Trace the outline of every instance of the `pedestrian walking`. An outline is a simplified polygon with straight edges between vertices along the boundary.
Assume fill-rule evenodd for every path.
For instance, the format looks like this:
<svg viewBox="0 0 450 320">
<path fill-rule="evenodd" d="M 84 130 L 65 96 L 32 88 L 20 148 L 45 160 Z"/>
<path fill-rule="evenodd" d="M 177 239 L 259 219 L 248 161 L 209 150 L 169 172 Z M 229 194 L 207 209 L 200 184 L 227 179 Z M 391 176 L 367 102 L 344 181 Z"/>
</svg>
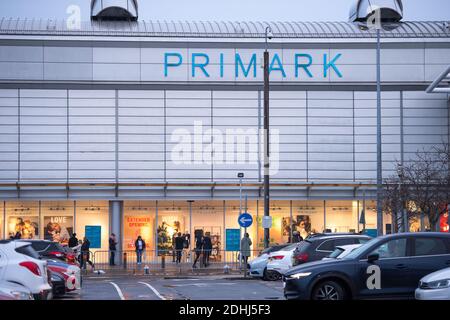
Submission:
<svg viewBox="0 0 450 320">
<path fill-rule="evenodd" d="M 252 241 L 251 240 L 248 233 L 245 233 L 243 238 L 241 240 L 241 256 L 245 264 L 246 266 L 247 264 L 249 256 L 250 257 Z"/>
<path fill-rule="evenodd" d="M 109 264 L 110 266 L 114 266 L 115 264 L 115 257 L 117 241 L 116 240 L 116 235 L 113 233 L 112 233 L 109 239 L 109 247 L 110 255 Z"/>
<path fill-rule="evenodd" d="M 140 235 L 135 242 L 135 247 L 137 259 L 137 263 L 138 265 L 142 264 L 142 257 L 144 250 L 145 252 L 146 244 L 145 242 Z"/>
<path fill-rule="evenodd" d="M 177 235 L 176 239 L 175 237 L 175 244 L 176 258 L 176 262 L 177 264 L 181 263 L 182 254 L 184 247 L 184 240 L 180 232 Z"/>
<path fill-rule="evenodd" d="M 209 265 L 209 261 L 213 247 L 212 245 L 212 241 L 210 236 L 210 232 L 206 232 L 205 236 L 203 240 L 203 263 L 204 267 L 210 266 Z"/>
<path fill-rule="evenodd" d="M 76 233 L 73 233 L 71 237 L 69 239 L 68 243 L 68 247 L 72 249 L 77 246 L 79 241 L 76 236 L 77 236 Z"/>
<path fill-rule="evenodd" d="M 86 269 L 86 263 L 87 263 L 93 268 L 95 267 L 90 259 L 90 242 L 85 236 L 83 239 L 83 242 L 81 246 L 81 255 L 80 268 L 82 269 Z"/>
<path fill-rule="evenodd" d="M 197 268 L 196 264 L 200 257 L 203 251 L 203 236 L 199 235 L 198 234 L 195 238 L 195 259 L 193 264 L 193 268 Z"/>
</svg>

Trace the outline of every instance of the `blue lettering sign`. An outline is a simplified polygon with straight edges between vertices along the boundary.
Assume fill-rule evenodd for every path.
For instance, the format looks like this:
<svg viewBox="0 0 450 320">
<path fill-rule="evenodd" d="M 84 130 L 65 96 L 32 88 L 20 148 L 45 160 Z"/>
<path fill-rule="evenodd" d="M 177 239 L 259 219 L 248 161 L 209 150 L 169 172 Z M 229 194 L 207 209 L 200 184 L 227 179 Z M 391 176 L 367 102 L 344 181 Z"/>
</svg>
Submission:
<svg viewBox="0 0 450 320">
<path fill-rule="evenodd" d="M 282 77 L 285 78 L 286 76 L 286 74 L 283 65 L 279 56 L 277 53 L 275 53 L 271 63 L 270 64 L 269 69 L 269 73 L 270 75 L 271 71 L 281 71 L 282 73 Z M 276 62 L 277 66 L 278 65 L 277 67 L 274 66 Z"/>
<path fill-rule="evenodd" d="M 327 72 L 330 67 L 334 70 L 339 77 L 342 78 L 342 75 L 338 68 L 336 67 L 335 62 L 340 58 L 342 54 L 338 54 L 329 62 L 327 62 L 327 54 L 324 54 L 324 60 L 323 58 L 324 64 L 323 62 L 324 68 L 324 78 L 328 77 L 327 76 Z"/>
<path fill-rule="evenodd" d="M 299 74 L 299 68 L 301 68 L 305 71 L 309 78 L 313 78 L 313 76 L 309 69 L 307 68 L 312 65 L 313 60 L 311 55 L 309 54 L 295 54 L 295 77 L 298 78 Z M 298 60 L 303 57 L 304 57 L 308 59 L 308 63 L 304 64 L 300 64 Z"/>
<path fill-rule="evenodd" d="M 192 56 L 192 77 L 195 77 L 195 72 L 196 68 L 198 68 L 203 72 L 206 77 L 208 77 L 210 76 L 205 67 L 209 64 L 209 57 L 207 54 L 201 53 L 193 53 Z M 197 63 L 195 59 L 199 57 L 205 58 L 203 63 Z"/>
<path fill-rule="evenodd" d="M 168 75 L 168 68 L 171 67 L 177 67 L 181 65 L 183 60 L 181 54 L 177 53 L 165 53 L 164 58 L 164 67 L 165 77 L 169 76 Z M 169 62 L 169 57 L 174 57 L 178 58 L 178 61 L 174 63 L 175 62 Z"/>
<path fill-rule="evenodd" d="M 252 54 L 250 61 L 250 62 L 245 70 L 244 67 L 243 62 L 242 60 L 239 54 L 240 53 L 236 53 L 235 58 L 235 75 L 237 79 L 239 76 L 239 68 L 241 69 L 245 77 L 247 78 L 251 68 L 253 67 L 253 77 L 256 78 L 256 53 Z"/>
</svg>

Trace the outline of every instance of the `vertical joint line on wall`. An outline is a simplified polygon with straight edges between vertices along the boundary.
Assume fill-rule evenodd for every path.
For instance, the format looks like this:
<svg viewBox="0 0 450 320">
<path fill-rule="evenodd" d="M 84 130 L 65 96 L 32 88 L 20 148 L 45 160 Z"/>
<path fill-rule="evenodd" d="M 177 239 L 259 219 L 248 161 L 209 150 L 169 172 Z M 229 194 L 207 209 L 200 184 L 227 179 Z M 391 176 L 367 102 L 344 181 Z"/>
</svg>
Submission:
<svg viewBox="0 0 450 320">
<path fill-rule="evenodd" d="M 355 91 L 352 91 L 353 97 L 353 105 L 352 103 L 353 110 L 352 114 L 353 118 L 352 122 L 353 128 L 352 143 L 353 141 L 353 182 L 357 181 L 356 180 L 356 169 L 355 164 L 356 166 L 355 159 L 356 161 L 355 156 Z"/>
<path fill-rule="evenodd" d="M 69 110 L 70 112 L 69 105 L 69 91 L 67 88 L 66 93 L 66 143 L 66 198 L 69 198 L 69 177 L 70 171 L 69 167 L 70 159 L 70 145 L 69 140 L 70 140 L 69 119 Z"/>
<path fill-rule="evenodd" d="M 258 153 L 258 181 L 260 182 L 262 181 L 261 174 L 261 90 L 258 90 L 258 130 L 257 141 L 258 145 L 257 149 Z"/>
<path fill-rule="evenodd" d="M 309 126 L 308 119 L 309 107 L 308 109 L 309 102 L 308 91 L 305 92 L 306 96 L 306 112 L 305 116 L 306 116 L 305 120 L 306 128 L 306 181 L 309 182 Z"/>
<path fill-rule="evenodd" d="M 119 184 L 119 114 L 118 91 L 116 88 L 115 93 L 115 197 L 117 198 L 119 195 L 118 182 Z"/>
<path fill-rule="evenodd" d="M 167 182 L 167 103 L 166 90 L 163 91 L 164 105 L 163 103 L 164 109 L 164 182 Z M 164 193 L 164 197 L 166 197 L 166 193 Z"/>
<path fill-rule="evenodd" d="M 18 153 L 17 162 L 18 166 L 17 177 L 17 183 L 21 182 L 20 181 L 21 167 L 21 92 L 19 88 L 18 90 L 18 141 Z M 20 189 L 18 189 L 18 196 L 20 199 Z"/>
<path fill-rule="evenodd" d="M 211 132 L 210 140 L 211 146 L 211 155 L 210 153 L 211 159 L 211 182 L 214 182 L 214 160 L 213 162 L 214 157 L 214 153 L 215 149 L 213 145 L 213 130 L 214 126 L 213 117 L 213 92 L 211 89 L 210 94 L 211 94 L 210 99 L 211 108 L 210 115 L 211 122 L 210 126 Z M 213 193 L 212 192 L 211 197 L 213 197 Z"/>
<path fill-rule="evenodd" d="M 3 238 L 5 239 L 7 238 L 6 233 L 6 223 L 7 225 L 6 220 L 6 201 L 3 201 Z"/>
<path fill-rule="evenodd" d="M 400 159 L 402 166 L 404 163 L 404 106 L 403 95 L 403 91 L 400 91 L 400 155 L 401 159 Z"/>
</svg>

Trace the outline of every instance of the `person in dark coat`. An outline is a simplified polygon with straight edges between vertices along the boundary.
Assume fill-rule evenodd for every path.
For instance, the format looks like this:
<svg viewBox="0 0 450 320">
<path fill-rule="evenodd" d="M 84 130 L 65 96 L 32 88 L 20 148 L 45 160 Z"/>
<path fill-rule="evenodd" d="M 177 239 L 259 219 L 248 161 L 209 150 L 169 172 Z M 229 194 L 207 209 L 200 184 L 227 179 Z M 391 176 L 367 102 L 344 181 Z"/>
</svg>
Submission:
<svg viewBox="0 0 450 320">
<path fill-rule="evenodd" d="M 175 238 L 175 244 L 176 258 L 176 262 L 177 264 L 181 263 L 182 251 L 183 253 L 184 245 L 184 239 L 181 234 L 180 231 Z"/>
<path fill-rule="evenodd" d="M 200 257 L 203 251 L 203 241 L 204 237 L 200 235 L 197 235 L 195 238 L 195 258 L 193 266 L 193 268 L 197 268 L 196 264 Z"/>
<path fill-rule="evenodd" d="M 303 241 L 303 239 L 298 231 L 295 231 L 293 232 L 292 243 L 297 243 Z"/>
<path fill-rule="evenodd" d="M 78 244 L 78 240 L 76 236 L 76 233 L 73 233 L 68 242 L 68 246 L 69 248 L 73 248 L 77 246 Z"/>
<path fill-rule="evenodd" d="M 117 241 L 116 240 L 116 235 L 113 233 L 112 233 L 109 239 L 109 245 L 110 257 L 109 262 L 110 266 L 114 266 L 115 264 L 115 257 Z"/>
<path fill-rule="evenodd" d="M 86 263 L 87 263 L 93 268 L 94 266 L 92 262 L 91 260 L 90 262 L 90 242 L 85 236 L 83 239 L 83 242 L 81 246 L 80 263 L 80 268 L 85 269 L 86 269 Z"/>
<path fill-rule="evenodd" d="M 141 236 L 138 236 L 137 240 L 135 242 L 135 247 L 137 259 L 137 263 L 138 265 L 142 264 L 142 255 L 145 250 L 146 246 L 146 244 L 144 240 L 143 240 Z"/>
<path fill-rule="evenodd" d="M 203 264 L 206 268 L 209 264 L 209 261 L 211 253 L 213 248 L 212 245 L 212 241 L 210 237 L 210 233 L 208 232 L 207 231 L 203 240 Z"/>
</svg>

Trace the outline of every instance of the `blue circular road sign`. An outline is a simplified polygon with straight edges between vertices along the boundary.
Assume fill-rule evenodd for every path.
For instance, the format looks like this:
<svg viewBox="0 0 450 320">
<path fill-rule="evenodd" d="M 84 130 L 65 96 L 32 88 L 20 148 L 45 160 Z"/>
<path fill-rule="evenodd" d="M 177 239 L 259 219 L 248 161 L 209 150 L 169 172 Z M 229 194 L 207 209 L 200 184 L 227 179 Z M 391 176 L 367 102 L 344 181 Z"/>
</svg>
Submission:
<svg viewBox="0 0 450 320">
<path fill-rule="evenodd" d="M 252 216 L 248 213 L 241 213 L 243 214 L 239 215 L 238 222 L 239 224 L 242 228 L 246 228 L 251 226 L 253 222 L 253 220 Z"/>
</svg>

